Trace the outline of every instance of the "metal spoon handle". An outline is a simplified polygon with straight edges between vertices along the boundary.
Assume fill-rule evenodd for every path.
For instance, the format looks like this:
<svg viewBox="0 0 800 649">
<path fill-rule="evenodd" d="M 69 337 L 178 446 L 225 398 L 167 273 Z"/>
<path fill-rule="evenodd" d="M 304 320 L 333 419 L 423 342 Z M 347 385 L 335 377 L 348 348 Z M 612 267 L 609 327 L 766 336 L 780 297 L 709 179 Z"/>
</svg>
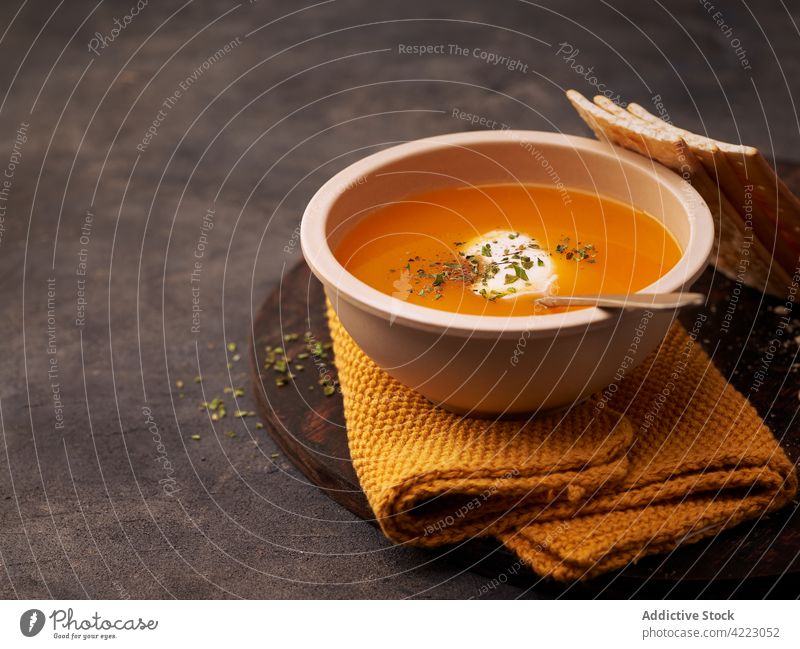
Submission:
<svg viewBox="0 0 800 649">
<path fill-rule="evenodd" d="M 705 301 L 705 295 L 700 293 L 667 293 L 653 294 L 637 293 L 626 295 L 622 294 L 557 296 L 542 297 L 537 300 L 538 304 L 548 307 L 573 306 L 591 306 L 617 308 L 664 309 L 673 309 L 685 306 L 701 304 Z"/>
</svg>

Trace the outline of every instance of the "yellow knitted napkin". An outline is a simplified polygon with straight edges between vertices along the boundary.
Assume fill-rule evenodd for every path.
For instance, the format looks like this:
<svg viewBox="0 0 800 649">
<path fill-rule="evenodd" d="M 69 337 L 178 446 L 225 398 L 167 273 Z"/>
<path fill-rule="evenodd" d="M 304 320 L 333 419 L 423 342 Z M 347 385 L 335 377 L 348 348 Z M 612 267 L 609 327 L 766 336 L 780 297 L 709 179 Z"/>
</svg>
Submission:
<svg viewBox="0 0 800 649">
<path fill-rule="evenodd" d="M 519 421 L 472 419 L 446 412 L 388 376 L 357 347 L 329 307 L 328 315 L 343 398 L 350 451 L 359 480 L 382 530 L 392 541 L 431 546 L 458 542 L 474 536 L 496 536 L 539 574 L 564 581 L 591 577 L 650 554 L 666 552 L 787 504 L 797 491 L 795 468 L 750 404 L 724 378 L 679 324 L 674 325 L 660 349 L 620 383 L 610 400 L 591 399 L 571 410 Z"/>
</svg>

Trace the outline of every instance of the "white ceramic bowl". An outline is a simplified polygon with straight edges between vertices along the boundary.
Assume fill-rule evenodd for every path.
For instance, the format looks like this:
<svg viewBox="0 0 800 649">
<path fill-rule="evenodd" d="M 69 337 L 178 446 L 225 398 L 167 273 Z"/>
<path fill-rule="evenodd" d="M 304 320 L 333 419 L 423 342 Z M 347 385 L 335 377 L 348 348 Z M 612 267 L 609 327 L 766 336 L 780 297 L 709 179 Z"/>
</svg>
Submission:
<svg viewBox="0 0 800 649">
<path fill-rule="evenodd" d="M 422 192 L 453 185 L 527 182 L 595 192 L 639 207 L 660 220 L 678 241 L 684 253 L 676 266 L 642 292 L 680 292 L 697 278 L 708 261 L 714 236 L 714 224 L 708 208 L 696 191 L 674 172 L 642 156 L 590 139 L 547 132 L 507 130 L 450 134 L 409 142 L 366 157 L 333 176 L 311 199 L 301 221 L 301 244 L 306 261 L 323 286 L 347 332 L 380 367 L 439 406 L 476 416 L 512 415 L 568 405 L 610 385 L 642 360 L 661 342 L 676 314 L 672 311 L 613 311 L 591 308 L 549 315 L 502 317 L 451 313 L 409 303 L 375 290 L 346 271 L 332 252 L 356 215 L 363 215 L 378 205 Z"/>
</svg>

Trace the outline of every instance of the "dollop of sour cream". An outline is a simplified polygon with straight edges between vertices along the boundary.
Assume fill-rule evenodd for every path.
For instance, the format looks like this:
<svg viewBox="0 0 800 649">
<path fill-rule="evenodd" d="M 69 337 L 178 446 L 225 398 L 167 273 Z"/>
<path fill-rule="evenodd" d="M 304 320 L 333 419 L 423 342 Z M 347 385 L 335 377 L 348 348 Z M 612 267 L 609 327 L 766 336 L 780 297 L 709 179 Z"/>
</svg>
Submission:
<svg viewBox="0 0 800 649">
<path fill-rule="evenodd" d="M 463 255 L 473 266 L 476 271 L 476 280 L 469 286 L 473 292 L 488 299 L 514 299 L 522 295 L 533 295 L 544 296 L 552 293 L 556 287 L 557 277 L 552 259 L 548 251 L 542 248 L 537 240 L 524 233 L 507 230 L 493 230 L 463 243 L 460 248 Z"/>
</svg>

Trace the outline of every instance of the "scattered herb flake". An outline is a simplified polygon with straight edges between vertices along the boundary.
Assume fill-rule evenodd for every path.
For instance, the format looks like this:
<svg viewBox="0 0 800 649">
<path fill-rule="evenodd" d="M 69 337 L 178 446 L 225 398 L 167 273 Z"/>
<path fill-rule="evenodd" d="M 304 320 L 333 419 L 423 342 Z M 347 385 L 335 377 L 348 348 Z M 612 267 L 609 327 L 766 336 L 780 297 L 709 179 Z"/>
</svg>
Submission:
<svg viewBox="0 0 800 649">
<path fill-rule="evenodd" d="M 589 263 L 596 263 L 597 249 L 593 244 L 589 243 L 588 244 L 578 241 L 577 246 L 569 247 L 570 237 L 563 237 L 556 247 L 556 252 L 564 255 L 567 260 L 586 261 Z"/>
</svg>

